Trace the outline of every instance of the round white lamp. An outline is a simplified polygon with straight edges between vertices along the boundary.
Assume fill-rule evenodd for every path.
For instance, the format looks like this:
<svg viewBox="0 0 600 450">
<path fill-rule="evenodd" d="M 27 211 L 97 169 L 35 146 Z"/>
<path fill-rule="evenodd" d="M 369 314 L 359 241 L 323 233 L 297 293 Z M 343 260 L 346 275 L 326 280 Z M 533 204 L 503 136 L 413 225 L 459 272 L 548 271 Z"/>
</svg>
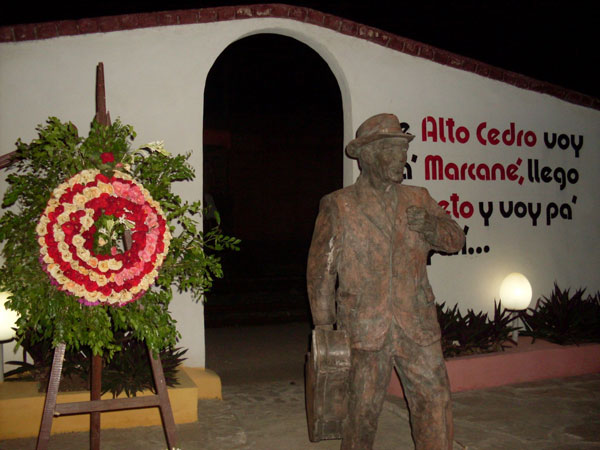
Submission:
<svg viewBox="0 0 600 450">
<path fill-rule="evenodd" d="M 505 277 L 501 284 L 499 294 L 502 306 L 506 309 L 512 311 L 515 318 L 515 325 L 518 326 L 518 322 L 519 312 L 528 308 L 532 298 L 532 287 L 528 280 L 523 274 L 517 273 L 512 273 Z M 518 329 L 513 331 L 512 338 L 518 344 Z"/>
<path fill-rule="evenodd" d="M 506 309 L 515 311 L 528 309 L 532 296 L 532 287 L 528 280 L 523 274 L 517 273 L 512 273 L 505 277 L 500 287 L 500 297 L 502 304 Z"/>
<path fill-rule="evenodd" d="M 16 326 L 16 322 L 18 318 L 18 315 L 15 311 L 6 309 L 5 304 L 11 294 L 8 292 L 0 292 L 0 382 L 4 382 L 4 368 L 3 347 L 3 343 L 12 340 L 15 336 L 15 332 L 13 328 Z"/>
</svg>

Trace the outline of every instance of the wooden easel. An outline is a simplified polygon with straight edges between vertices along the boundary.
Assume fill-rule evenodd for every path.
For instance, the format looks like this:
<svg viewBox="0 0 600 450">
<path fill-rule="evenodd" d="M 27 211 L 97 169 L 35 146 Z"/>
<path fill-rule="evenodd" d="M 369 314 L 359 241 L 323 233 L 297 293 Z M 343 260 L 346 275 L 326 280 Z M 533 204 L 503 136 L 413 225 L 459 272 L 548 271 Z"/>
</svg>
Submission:
<svg viewBox="0 0 600 450">
<path fill-rule="evenodd" d="M 92 356 L 91 379 L 91 390 L 90 401 L 64 403 L 56 404 L 65 351 L 65 344 L 61 343 L 56 347 L 54 355 L 36 449 L 41 450 L 46 450 L 49 442 L 53 417 L 63 415 L 90 414 L 90 450 L 100 450 L 100 412 L 155 407 L 159 407 L 164 432 L 169 450 L 176 448 L 176 429 L 161 362 L 159 358 L 154 358 L 152 351 L 148 348 L 149 357 L 157 395 L 126 398 L 101 400 L 102 357 L 96 355 Z M 103 63 L 99 63 L 97 67 L 96 100 L 96 120 L 101 124 L 106 126 L 110 125 L 110 116 L 106 109 Z M 127 248 L 131 242 L 126 242 Z"/>
</svg>

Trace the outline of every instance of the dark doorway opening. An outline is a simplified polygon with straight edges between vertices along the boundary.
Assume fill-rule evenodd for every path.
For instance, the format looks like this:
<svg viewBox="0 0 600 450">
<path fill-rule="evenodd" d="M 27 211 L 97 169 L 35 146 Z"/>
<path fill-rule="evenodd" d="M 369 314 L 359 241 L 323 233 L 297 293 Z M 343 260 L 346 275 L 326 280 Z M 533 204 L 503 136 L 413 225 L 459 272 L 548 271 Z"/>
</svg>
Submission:
<svg viewBox="0 0 600 450">
<path fill-rule="evenodd" d="M 320 197 L 342 187 L 343 171 L 343 114 L 340 90 L 336 79 L 325 61 L 310 47 L 292 38 L 274 34 L 258 34 L 233 43 L 220 55 L 208 75 L 205 92 L 204 145 L 204 204 L 214 204 L 221 217 L 222 228 L 225 233 L 242 239 L 241 251 L 222 254 L 224 278 L 216 282 L 205 303 L 205 323 L 206 327 L 258 324 L 310 319 L 305 283 L 306 260 Z M 205 228 L 212 224 L 208 215 L 205 219 Z"/>
</svg>

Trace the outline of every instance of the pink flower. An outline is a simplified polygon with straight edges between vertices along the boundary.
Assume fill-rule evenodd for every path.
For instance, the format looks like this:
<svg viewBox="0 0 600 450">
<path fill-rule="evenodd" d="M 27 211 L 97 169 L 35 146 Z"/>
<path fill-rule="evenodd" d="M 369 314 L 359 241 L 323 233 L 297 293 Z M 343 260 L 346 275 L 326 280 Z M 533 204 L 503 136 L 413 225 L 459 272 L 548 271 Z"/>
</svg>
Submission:
<svg viewBox="0 0 600 450">
<path fill-rule="evenodd" d="M 153 228 L 158 225 L 158 221 L 157 217 L 155 213 L 151 212 L 151 213 L 147 215 L 145 222 L 145 223 L 149 228 Z"/>
<path fill-rule="evenodd" d="M 114 274 L 114 281 L 118 286 L 122 286 L 123 285 L 125 280 L 124 271 L 122 272 L 118 272 Z"/>
<path fill-rule="evenodd" d="M 143 194 L 139 188 L 138 186 L 132 185 L 129 190 L 127 198 L 139 205 L 143 205 L 146 201 Z"/>
<path fill-rule="evenodd" d="M 129 191 L 129 185 L 125 183 L 114 181 L 112 184 L 115 193 L 118 197 L 122 197 L 127 198 L 127 195 Z"/>
<path fill-rule="evenodd" d="M 153 229 L 151 232 L 146 235 L 146 246 L 155 245 L 158 240 L 158 234 L 153 232 L 155 231 Z"/>
<path fill-rule="evenodd" d="M 146 249 L 140 251 L 138 254 L 138 255 L 142 261 L 146 262 L 150 261 L 152 254 L 152 253 L 148 248 L 144 248 Z"/>
</svg>

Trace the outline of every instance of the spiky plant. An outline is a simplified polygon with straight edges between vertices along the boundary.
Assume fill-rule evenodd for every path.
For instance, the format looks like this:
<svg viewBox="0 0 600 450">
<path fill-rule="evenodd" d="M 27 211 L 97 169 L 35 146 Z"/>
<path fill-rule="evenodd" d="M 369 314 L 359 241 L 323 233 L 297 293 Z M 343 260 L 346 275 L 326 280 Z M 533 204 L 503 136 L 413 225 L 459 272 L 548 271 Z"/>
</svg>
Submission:
<svg viewBox="0 0 600 450">
<path fill-rule="evenodd" d="M 562 290 L 555 282 L 554 289 L 549 296 L 538 299 L 535 308 L 531 308 L 522 315 L 525 328 L 522 334 L 564 345 L 591 342 L 600 342 L 600 292 L 593 296 L 584 297 L 585 289 L 577 289 L 572 295 L 569 289 Z"/>
<path fill-rule="evenodd" d="M 445 357 L 457 356 L 501 351 L 506 347 L 512 332 L 517 328 L 510 325 L 514 319 L 502 308 L 500 303 L 494 304 L 494 317 L 491 321 L 487 314 L 482 312 L 476 313 L 472 310 L 468 310 L 464 317 L 460 312 L 457 304 L 452 308 L 444 309 L 445 303 L 437 305 L 438 318 L 442 333 L 442 349 Z"/>
</svg>

